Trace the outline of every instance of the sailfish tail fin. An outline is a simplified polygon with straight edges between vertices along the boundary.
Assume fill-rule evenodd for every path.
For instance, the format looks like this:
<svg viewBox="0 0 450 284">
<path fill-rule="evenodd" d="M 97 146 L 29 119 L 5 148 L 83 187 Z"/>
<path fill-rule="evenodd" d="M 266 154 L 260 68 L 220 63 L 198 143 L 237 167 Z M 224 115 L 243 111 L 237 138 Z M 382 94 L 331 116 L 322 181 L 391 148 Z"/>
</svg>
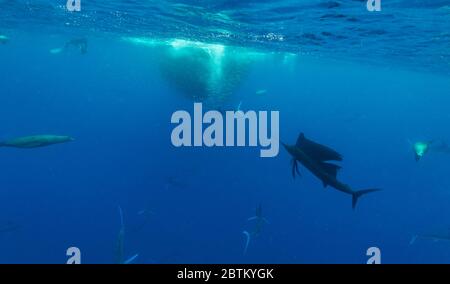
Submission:
<svg viewBox="0 0 450 284">
<path fill-rule="evenodd" d="M 359 198 L 363 195 L 374 192 L 380 191 L 382 189 L 367 189 L 363 190 L 357 191 L 352 194 L 352 208 L 355 210 L 358 199 Z"/>
</svg>

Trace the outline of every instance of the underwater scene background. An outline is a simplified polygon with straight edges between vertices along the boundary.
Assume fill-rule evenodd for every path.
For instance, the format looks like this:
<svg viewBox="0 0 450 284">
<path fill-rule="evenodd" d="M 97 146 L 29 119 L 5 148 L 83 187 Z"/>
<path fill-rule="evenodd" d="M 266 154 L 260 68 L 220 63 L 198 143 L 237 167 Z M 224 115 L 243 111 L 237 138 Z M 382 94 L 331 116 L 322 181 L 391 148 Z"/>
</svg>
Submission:
<svg viewBox="0 0 450 284">
<path fill-rule="evenodd" d="M 295 1 L 287 0 L 211 1 L 207 0 L 103 1 L 81 0 L 81 11 L 68 12 L 65 1 L 0 0 L 0 146 L 15 138 L 46 134 L 67 135 L 75 139 L 69 143 L 29 149 L 6 147 L 0 148 L 0 263 L 66 263 L 66 249 L 73 246 L 80 249 L 83 263 L 226 263 L 366 263 L 368 247 L 380 248 L 383 263 L 450 263 L 450 151 L 447 145 L 450 141 L 450 3 L 446 1 L 382 1 L 382 12 L 368 12 L 365 1 Z M 289 153 L 282 148 L 275 158 L 261 158 L 256 147 L 174 147 L 171 142 L 171 115 L 178 110 L 193 111 L 193 102 L 203 102 L 206 109 L 280 111 L 280 141 L 294 145 L 299 134 L 337 150 L 343 157 L 338 178 L 356 189 L 379 187 L 382 191 L 362 197 L 353 211 L 350 196 L 327 186 L 300 165 L 301 177 L 293 178 Z M 416 162 L 417 142 L 433 142 L 427 152 Z M 256 211 L 262 212 L 264 223 L 250 219 Z M 247 247 L 245 232 L 253 232 Z"/>
</svg>

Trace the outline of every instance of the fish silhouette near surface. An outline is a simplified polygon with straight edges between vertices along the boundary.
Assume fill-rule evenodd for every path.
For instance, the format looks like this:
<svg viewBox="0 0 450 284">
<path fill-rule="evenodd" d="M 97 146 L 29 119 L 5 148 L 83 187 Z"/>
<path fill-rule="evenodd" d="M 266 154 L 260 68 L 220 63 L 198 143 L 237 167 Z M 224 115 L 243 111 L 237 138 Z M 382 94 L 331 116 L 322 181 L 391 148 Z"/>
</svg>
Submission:
<svg viewBox="0 0 450 284">
<path fill-rule="evenodd" d="M 413 149 L 416 161 L 420 161 L 424 156 L 431 152 L 434 153 L 446 154 L 450 154 L 450 147 L 445 141 L 439 140 L 431 140 L 427 141 L 418 141 L 413 143 L 409 141 L 409 142 Z"/>
<path fill-rule="evenodd" d="M 73 39 L 67 42 L 66 43 L 64 48 L 67 49 L 71 47 L 74 47 L 79 50 L 81 54 L 86 54 L 87 52 L 87 45 L 88 47 L 87 39 L 83 38 L 76 38 L 78 39 Z"/>
<path fill-rule="evenodd" d="M 361 190 L 357 191 L 353 189 L 348 185 L 341 182 L 337 179 L 337 174 L 341 167 L 329 161 L 342 161 L 342 156 L 334 150 L 328 147 L 309 140 L 301 133 L 299 136 L 295 145 L 289 145 L 282 143 L 284 147 L 292 157 L 292 173 L 295 178 L 295 174 L 300 174 L 298 164 L 299 163 L 309 170 L 311 173 L 323 182 L 324 187 L 331 186 L 337 190 L 352 195 L 352 208 L 355 209 L 358 199 L 363 195 L 378 191 L 381 189 L 374 188 Z"/>
<path fill-rule="evenodd" d="M 68 41 L 67 41 L 63 47 L 54 48 L 50 50 L 50 53 L 56 55 L 64 52 L 69 51 L 73 48 L 74 50 L 78 50 L 83 55 L 87 53 L 88 49 L 88 42 L 86 38 L 76 38 Z"/>
<path fill-rule="evenodd" d="M 0 44 L 4 44 L 8 43 L 9 39 L 7 36 L 3 35 L 0 34 Z"/>
<path fill-rule="evenodd" d="M 434 142 L 432 141 L 425 141 L 427 142 L 422 141 L 418 141 L 418 142 L 413 143 L 413 147 L 415 158 L 416 161 L 420 161 L 429 150 L 430 149 L 430 145 Z"/>
</svg>

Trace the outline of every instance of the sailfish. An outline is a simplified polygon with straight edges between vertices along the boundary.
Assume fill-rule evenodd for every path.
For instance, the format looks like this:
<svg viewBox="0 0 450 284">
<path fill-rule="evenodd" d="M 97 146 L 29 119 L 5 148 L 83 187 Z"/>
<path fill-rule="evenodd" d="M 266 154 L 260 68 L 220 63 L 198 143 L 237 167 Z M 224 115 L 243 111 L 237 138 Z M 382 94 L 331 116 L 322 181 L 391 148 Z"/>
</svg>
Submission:
<svg viewBox="0 0 450 284">
<path fill-rule="evenodd" d="M 450 241 L 450 228 L 448 231 L 442 234 L 438 233 L 428 234 L 418 235 L 414 235 L 410 241 L 410 243 L 408 244 L 413 245 L 416 241 L 418 239 L 427 239 L 435 241 Z"/>
<path fill-rule="evenodd" d="M 314 175 L 323 182 L 324 187 L 330 186 L 340 191 L 352 195 L 352 208 L 355 209 L 359 197 L 369 193 L 381 190 L 376 188 L 356 191 L 354 190 L 348 185 L 341 182 L 337 179 L 337 173 L 341 168 L 340 166 L 330 162 L 331 161 L 342 161 L 342 156 L 334 150 L 328 147 L 307 139 L 302 132 L 299 136 L 295 145 L 288 145 L 282 142 L 282 144 L 292 157 L 292 172 L 293 176 L 300 175 L 298 164 L 299 163 L 309 170 Z"/>
<path fill-rule="evenodd" d="M 121 227 L 118 236 L 116 244 L 115 251 L 116 263 L 119 264 L 129 264 L 133 263 L 133 261 L 137 259 L 138 255 L 138 254 L 133 255 L 133 256 L 128 259 L 124 259 L 124 247 L 125 227 L 123 217 L 123 212 L 121 207 L 119 207 L 119 211 Z"/>
<path fill-rule="evenodd" d="M 251 238 L 259 236 L 260 233 L 264 224 L 269 224 L 269 223 L 265 217 L 263 217 L 262 212 L 262 206 L 260 203 L 256 209 L 256 213 L 255 216 L 248 218 L 248 221 L 256 221 L 254 229 L 250 232 L 247 231 L 243 231 L 243 233 L 246 237 L 246 241 L 244 249 L 244 255 L 246 254 Z"/>
</svg>

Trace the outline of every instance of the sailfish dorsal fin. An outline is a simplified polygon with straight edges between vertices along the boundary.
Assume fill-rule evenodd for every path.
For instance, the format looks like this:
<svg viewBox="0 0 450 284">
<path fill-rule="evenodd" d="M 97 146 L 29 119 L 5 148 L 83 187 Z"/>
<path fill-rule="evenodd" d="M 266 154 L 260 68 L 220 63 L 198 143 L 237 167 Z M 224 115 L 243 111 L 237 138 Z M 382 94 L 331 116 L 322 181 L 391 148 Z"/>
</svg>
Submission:
<svg viewBox="0 0 450 284">
<path fill-rule="evenodd" d="M 341 167 L 339 166 L 331 163 L 323 162 L 319 164 L 325 172 L 329 175 L 335 178 L 337 178 L 337 174 Z"/>
<path fill-rule="evenodd" d="M 326 146 L 317 143 L 310 140 L 305 137 L 303 133 L 301 133 L 297 140 L 296 146 L 300 148 L 304 152 L 311 158 L 317 161 L 323 162 L 324 161 L 342 161 L 342 157 L 339 153 L 332 149 Z"/>
</svg>

